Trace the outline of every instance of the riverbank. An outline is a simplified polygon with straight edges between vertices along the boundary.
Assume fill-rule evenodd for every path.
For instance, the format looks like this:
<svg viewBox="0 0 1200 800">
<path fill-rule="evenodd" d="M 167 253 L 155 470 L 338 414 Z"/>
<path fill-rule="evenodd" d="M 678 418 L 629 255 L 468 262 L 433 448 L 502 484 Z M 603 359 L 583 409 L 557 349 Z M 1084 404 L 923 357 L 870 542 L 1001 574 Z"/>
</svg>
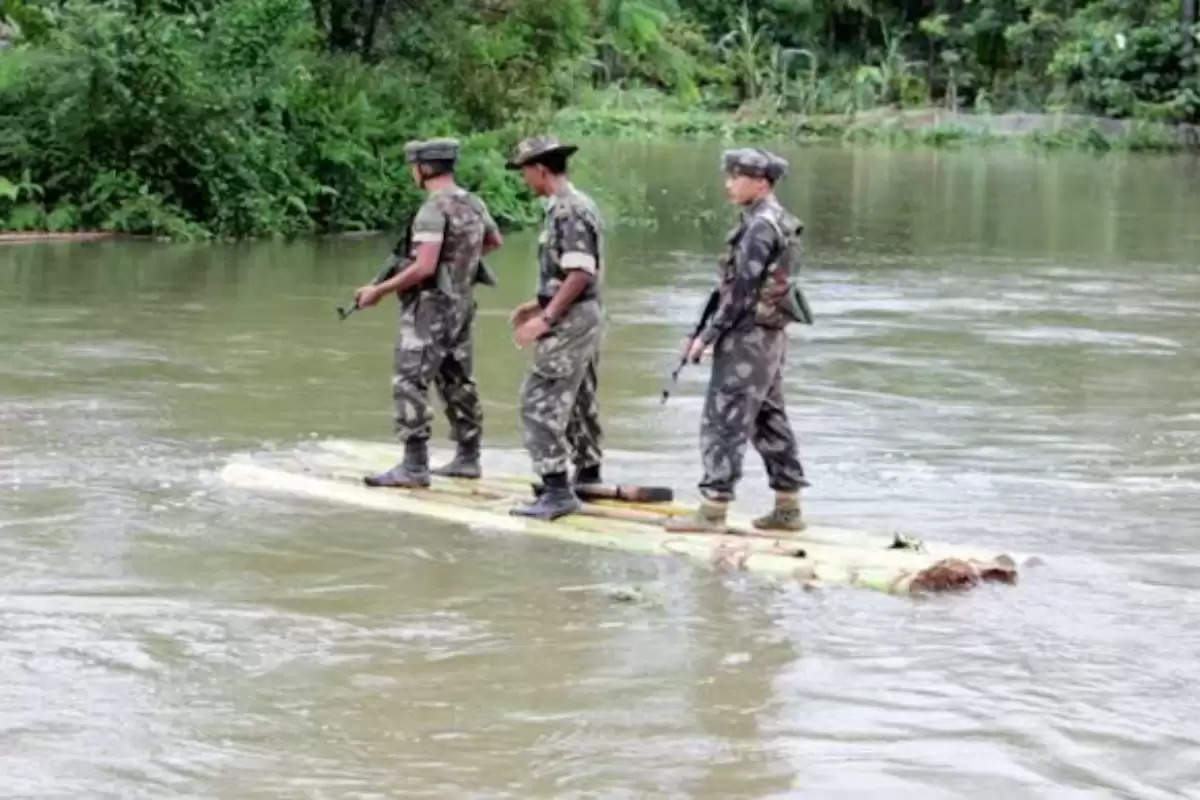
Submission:
<svg viewBox="0 0 1200 800">
<path fill-rule="evenodd" d="M 971 114 L 934 108 L 901 110 L 886 108 L 840 115 L 755 114 L 620 108 L 566 108 L 554 116 L 554 129 L 565 136 L 635 139 L 648 138 L 718 139 L 783 138 L 795 141 L 840 141 L 863 144 L 883 143 L 898 146 L 955 146 L 965 144 L 1027 144 L 1048 149 L 1115 150 L 1161 152 L 1200 151 L 1200 125 L 1174 125 L 1073 114 L 1037 114 L 1033 113 Z"/>
<path fill-rule="evenodd" d="M 150 240 L 154 238 L 150 236 L 127 234 L 109 231 L 21 231 L 0 233 L 0 246 L 9 245 L 55 242 L 90 242 L 120 240 L 124 241 L 141 240 Z"/>
<path fill-rule="evenodd" d="M 129 234 L 116 231 L 19 231 L 17 232 L 0 232 L 0 246 L 42 243 L 65 242 L 69 243 L 119 241 L 170 241 L 170 237 L 157 237 L 149 235 Z M 318 235 L 316 238 L 358 239 L 376 236 L 385 231 L 379 229 L 350 231 Z"/>
<path fill-rule="evenodd" d="M 1093 152 L 1200 152 L 1200 125 L 1173 125 L 1072 114 L 1038 114 L 1028 113 L 982 114 L 956 113 L 941 109 L 897 110 L 887 108 L 841 115 L 752 114 L 623 107 L 619 108 L 566 108 L 553 115 L 549 127 L 564 138 L 598 138 L 624 140 L 785 140 L 793 142 L 840 142 L 852 145 L 879 145 L 900 147 L 1022 146 L 1045 150 L 1077 150 Z M 137 235 L 108 231 L 0 231 L 0 245 L 40 242 L 170 238 L 182 237 Z M 379 229 L 373 228 L 325 233 L 321 236 L 351 237 L 377 234 Z M 504 198 L 511 228 L 522 226 L 510 222 L 520 217 L 514 199 Z M 481 172 L 477 163 L 472 172 Z"/>
</svg>

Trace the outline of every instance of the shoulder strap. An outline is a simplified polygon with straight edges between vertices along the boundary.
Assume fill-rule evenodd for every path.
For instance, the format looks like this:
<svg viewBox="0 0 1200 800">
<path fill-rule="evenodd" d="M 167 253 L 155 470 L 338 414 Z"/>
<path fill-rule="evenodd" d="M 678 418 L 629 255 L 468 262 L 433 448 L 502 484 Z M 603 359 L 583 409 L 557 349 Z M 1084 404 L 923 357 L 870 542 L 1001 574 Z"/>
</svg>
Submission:
<svg viewBox="0 0 1200 800">
<path fill-rule="evenodd" d="M 774 211 L 759 216 L 769 223 L 778 236 L 786 242 L 790 241 L 790 237 L 784 230 L 780 222 L 777 218 L 778 215 Z"/>
<path fill-rule="evenodd" d="M 416 211 L 409 216 L 406 222 L 403 235 L 394 246 L 392 252 L 394 255 L 402 259 L 407 259 L 411 253 L 412 241 L 412 230 L 416 215 Z"/>
</svg>

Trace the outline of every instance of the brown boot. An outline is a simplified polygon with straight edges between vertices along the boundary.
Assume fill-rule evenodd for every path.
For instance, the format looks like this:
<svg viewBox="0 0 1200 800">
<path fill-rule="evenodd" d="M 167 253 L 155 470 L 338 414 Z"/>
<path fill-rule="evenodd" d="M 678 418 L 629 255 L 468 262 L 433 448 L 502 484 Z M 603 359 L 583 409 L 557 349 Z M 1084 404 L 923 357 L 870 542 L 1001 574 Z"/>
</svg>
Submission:
<svg viewBox="0 0 1200 800">
<path fill-rule="evenodd" d="M 794 492 L 776 492 L 776 502 L 774 508 L 766 515 L 757 518 L 752 521 L 753 527 L 760 530 L 788 532 L 798 532 L 804 530 L 806 526 L 802 516 L 799 499 L 799 491 Z"/>
<path fill-rule="evenodd" d="M 668 532 L 691 533 L 723 533 L 727 532 L 726 518 L 728 506 L 727 502 L 712 501 L 705 499 L 700 504 L 696 511 L 686 516 L 670 518 L 663 526 Z"/>
</svg>

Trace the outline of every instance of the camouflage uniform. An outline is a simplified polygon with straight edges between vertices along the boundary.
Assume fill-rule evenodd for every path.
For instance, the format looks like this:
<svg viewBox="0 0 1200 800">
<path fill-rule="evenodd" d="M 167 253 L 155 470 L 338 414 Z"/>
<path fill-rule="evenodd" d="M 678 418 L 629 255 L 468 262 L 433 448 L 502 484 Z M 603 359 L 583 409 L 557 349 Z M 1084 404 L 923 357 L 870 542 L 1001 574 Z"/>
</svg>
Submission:
<svg viewBox="0 0 1200 800">
<path fill-rule="evenodd" d="M 400 299 L 399 328 L 394 353 L 393 395 L 395 407 L 395 430 L 400 441 L 429 440 L 432 416 L 428 400 L 428 386 L 433 382 L 445 406 L 452 439 L 460 446 L 477 448 L 482 434 L 482 410 L 473 373 L 473 325 L 476 309 L 471 287 L 485 236 L 498 230 L 481 199 L 459 187 L 430 194 L 413 219 L 411 241 L 414 249 L 407 257 L 414 259 L 416 246 L 425 243 L 441 243 L 436 277 Z"/>
<path fill-rule="evenodd" d="M 746 444 L 749 439 L 764 461 L 771 487 L 778 492 L 793 492 L 808 484 L 797 454 L 796 441 L 787 417 L 781 381 L 787 346 L 786 324 L 791 321 L 786 304 L 789 276 L 796 264 L 795 247 L 802 225 L 769 194 L 745 209 L 739 222 L 726 239 L 727 248 L 719 264 L 720 304 L 700 338 L 713 347 L 713 366 L 701 422 L 701 444 L 704 473 L 699 489 L 707 500 L 730 501 L 741 475 Z M 726 171 L 762 176 L 774 168 L 780 176 L 787 163 L 758 150 L 737 150 L 726 154 Z"/>
<path fill-rule="evenodd" d="M 603 268 L 603 232 L 599 211 L 588 196 L 568 184 L 550 200 L 538 249 L 539 273 L 538 298 L 543 307 L 552 299 L 571 270 L 585 270 L 593 280 L 569 309 L 535 345 L 533 364 L 521 388 L 521 416 L 525 432 L 525 442 L 538 475 L 565 472 L 570 458 L 578 470 L 600 465 L 602 458 L 602 436 L 597 401 L 598 358 L 604 325 L 598 287 Z"/>
</svg>

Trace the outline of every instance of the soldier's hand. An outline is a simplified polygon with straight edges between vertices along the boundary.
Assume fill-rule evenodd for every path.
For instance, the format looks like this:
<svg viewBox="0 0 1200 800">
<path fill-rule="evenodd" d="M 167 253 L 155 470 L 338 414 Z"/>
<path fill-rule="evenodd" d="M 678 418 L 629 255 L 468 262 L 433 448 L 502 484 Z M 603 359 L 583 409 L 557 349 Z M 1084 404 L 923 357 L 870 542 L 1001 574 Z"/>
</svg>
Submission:
<svg viewBox="0 0 1200 800">
<path fill-rule="evenodd" d="M 382 296 L 375 285 L 367 285 L 356 290 L 355 295 L 356 306 L 364 308 L 376 305 Z"/>
<path fill-rule="evenodd" d="M 532 344 L 549 330 L 549 325 L 540 313 L 536 316 L 527 318 L 516 330 L 514 334 L 514 340 L 517 346 L 523 349 Z"/>
<path fill-rule="evenodd" d="M 533 315 L 541 311 L 539 303 L 535 300 L 531 300 L 523 303 L 516 307 L 511 313 L 509 319 L 510 324 L 515 330 L 519 328 L 533 316 Z"/>
<path fill-rule="evenodd" d="M 691 341 L 687 351 L 687 360 L 692 363 L 698 363 L 702 360 L 703 355 L 707 348 L 707 344 L 699 336 Z"/>
</svg>

